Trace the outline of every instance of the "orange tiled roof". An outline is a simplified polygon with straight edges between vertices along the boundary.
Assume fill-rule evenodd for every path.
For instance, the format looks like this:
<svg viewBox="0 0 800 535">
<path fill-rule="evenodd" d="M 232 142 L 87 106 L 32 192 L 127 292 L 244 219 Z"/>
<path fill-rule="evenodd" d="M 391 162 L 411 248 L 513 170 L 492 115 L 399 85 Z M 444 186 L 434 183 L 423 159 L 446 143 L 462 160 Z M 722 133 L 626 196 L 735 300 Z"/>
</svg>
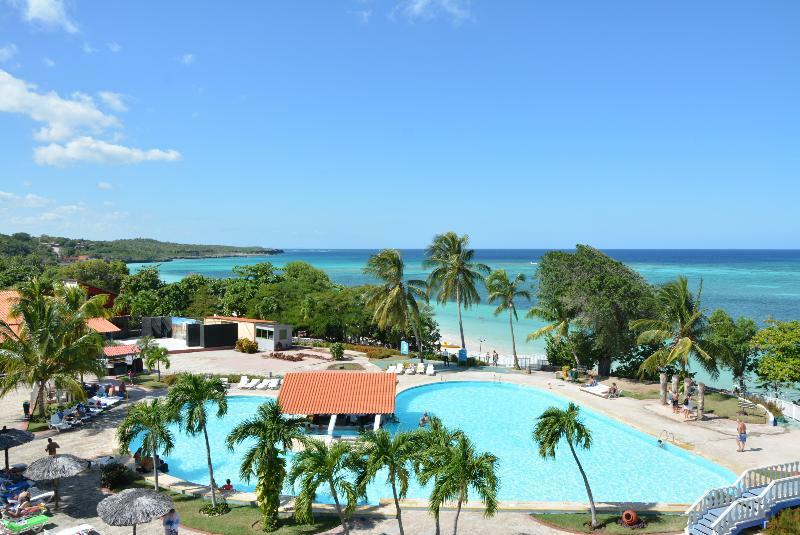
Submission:
<svg viewBox="0 0 800 535">
<path fill-rule="evenodd" d="M 368 372 L 321 371 L 319 372 L 298 372 L 288 373 L 285 377 L 279 393 L 279 401 L 284 412 L 290 414 L 390 414 L 395 411 L 396 376 L 392 374 Z"/>
<path fill-rule="evenodd" d="M 0 319 L 8 324 L 17 335 L 19 332 L 20 320 L 11 316 L 11 309 L 16 304 L 19 299 L 19 293 L 14 290 L 7 290 L 3 291 L 0 291 Z"/>
<path fill-rule="evenodd" d="M 118 332 L 122 330 L 107 319 L 98 317 L 99 318 L 92 318 L 88 319 L 86 323 L 88 327 L 94 330 L 99 333 L 107 333 Z"/>
<path fill-rule="evenodd" d="M 270 320 L 250 318 L 230 316 L 215 316 L 217 315 L 204 318 L 207 319 L 235 322 L 250 323 L 275 323 L 274 321 Z"/>
<path fill-rule="evenodd" d="M 125 356 L 135 354 L 139 352 L 138 346 L 134 344 L 127 345 L 107 346 L 103 348 L 104 355 L 108 357 L 119 356 Z"/>
</svg>

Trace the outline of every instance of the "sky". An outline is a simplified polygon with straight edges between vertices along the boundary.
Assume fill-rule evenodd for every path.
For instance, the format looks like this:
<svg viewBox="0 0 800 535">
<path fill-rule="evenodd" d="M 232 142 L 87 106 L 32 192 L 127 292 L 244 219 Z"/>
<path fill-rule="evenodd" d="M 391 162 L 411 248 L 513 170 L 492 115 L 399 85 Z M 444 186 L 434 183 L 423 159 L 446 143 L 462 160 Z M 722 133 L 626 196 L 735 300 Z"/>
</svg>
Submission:
<svg viewBox="0 0 800 535">
<path fill-rule="evenodd" d="M 586 0 L 335 0 L 266 2 L 27 0 L 0 0 L 0 231 L 104 239 L 146 237 L 173 241 L 292 248 L 424 247 L 434 234 L 449 230 L 469 234 L 475 248 L 568 247 L 581 242 L 604 248 L 800 248 L 800 1 Z"/>
</svg>

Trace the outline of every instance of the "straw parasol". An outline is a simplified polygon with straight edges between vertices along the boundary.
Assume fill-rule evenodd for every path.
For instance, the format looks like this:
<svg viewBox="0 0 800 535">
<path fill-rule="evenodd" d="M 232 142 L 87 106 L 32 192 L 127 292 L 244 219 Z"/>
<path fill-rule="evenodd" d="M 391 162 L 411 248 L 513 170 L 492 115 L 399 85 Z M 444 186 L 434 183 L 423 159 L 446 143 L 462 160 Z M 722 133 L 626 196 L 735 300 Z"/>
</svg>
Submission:
<svg viewBox="0 0 800 535">
<path fill-rule="evenodd" d="M 24 477 L 37 481 L 48 480 L 52 480 L 53 484 L 55 509 L 58 509 L 58 502 L 59 498 L 58 485 L 60 479 L 72 477 L 88 469 L 90 464 L 89 462 L 69 454 L 59 454 L 41 458 L 33 462 L 23 473 Z"/>
<path fill-rule="evenodd" d="M 162 517 L 174 508 L 172 499 L 168 496 L 151 489 L 131 488 L 110 496 L 102 500 L 97 507 L 98 516 L 107 524 L 111 526 L 132 526 L 134 535 L 138 524 L 148 523 L 154 519 Z"/>
<path fill-rule="evenodd" d="M 19 446 L 32 441 L 35 437 L 33 433 L 13 428 L 8 430 L 6 426 L 3 426 L 0 430 L 0 449 L 5 450 L 5 469 L 9 471 L 9 460 L 8 449 Z"/>
</svg>

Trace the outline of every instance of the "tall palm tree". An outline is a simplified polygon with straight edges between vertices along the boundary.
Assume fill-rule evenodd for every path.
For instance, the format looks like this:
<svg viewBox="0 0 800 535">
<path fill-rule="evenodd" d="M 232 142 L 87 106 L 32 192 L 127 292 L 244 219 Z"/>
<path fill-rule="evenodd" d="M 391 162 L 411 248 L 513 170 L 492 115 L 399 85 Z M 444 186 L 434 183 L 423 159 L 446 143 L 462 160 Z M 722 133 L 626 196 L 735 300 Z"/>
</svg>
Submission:
<svg viewBox="0 0 800 535">
<path fill-rule="evenodd" d="M 0 338 L 4 339 L 0 347 L 0 367 L 6 374 L 0 380 L 0 396 L 20 386 L 38 387 L 38 396 L 35 404 L 41 417 L 45 416 L 44 392 L 48 382 L 52 382 L 58 390 L 66 390 L 80 400 L 86 396 L 78 377 L 87 372 L 102 377 L 105 373 L 98 356 L 102 350 L 103 342 L 101 335 L 85 328 L 85 318 L 70 314 L 62 301 L 43 294 L 28 296 L 22 294 L 20 300 L 12 308 L 11 314 L 19 320 L 20 325 L 18 331 L 4 321 L 0 321 Z"/>
<path fill-rule="evenodd" d="M 489 293 L 488 298 L 490 303 L 498 302 L 498 305 L 494 312 L 495 316 L 507 310 L 509 314 L 509 324 L 511 333 L 514 368 L 519 369 L 518 357 L 517 355 L 514 331 L 514 321 L 519 320 L 515 303 L 515 299 L 525 299 L 530 301 L 531 295 L 527 289 L 521 289 L 521 286 L 526 282 L 526 278 L 524 274 L 520 273 L 512 280 L 508 276 L 505 270 L 500 269 L 491 272 L 486 281 L 486 286 Z"/>
<path fill-rule="evenodd" d="M 363 271 L 381 281 L 380 285 L 371 287 L 367 294 L 367 304 L 373 311 L 373 319 L 378 327 L 382 329 L 392 329 L 402 334 L 412 331 L 416 339 L 420 357 L 422 360 L 422 345 L 419 328 L 420 314 L 418 299 L 427 301 L 426 282 L 419 280 L 404 280 L 404 273 L 405 266 L 400 251 L 393 249 L 385 249 L 370 257 Z"/>
<path fill-rule="evenodd" d="M 202 432 L 205 442 L 211 491 L 212 505 L 216 507 L 216 493 L 210 447 L 207 430 L 208 410 L 216 405 L 216 418 L 222 418 L 227 412 L 227 405 L 226 390 L 220 379 L 216 377 L 206 380 L 203 376 L 187 373 L 181 373 L 169 391 L 168 400 L 174 411 L 182 415 L 180 421 L 189 434 L 194 435 Z"/>
<path fill-rule="evenodd" d="M 432 507 L 434 503 L 437 510 L 444 502 L 456 500 L 457 505 L 453 528 L 453 535 L 457 534 L 459 517 L 463 503 L 469 499 L 469 490 L 473 489 L 484 503 L 484 516 L 492 516 L 497 510 L 497 495 L 498 481 L 496 473 L 497 457 L 489 453 L 477 453 L 471 439 L 460 433 L 445 453 L 445 460 L 439 473 L 439 477 L 435 482 L 431 497 Z"/>
<path fill-rule="evenodd" d="M 525 317 L 532 319 L 539 319 L 547 322 L 547 324 L 528 335 L 526 341 L 538 339 L 548 334 L 553 334 L 559 339 L 564 340 L 568 340 L 570 327 L 574 317 L 561 303 L 555 302 L 548 306 L 538 305 L 531 308 Z M 580 366 L 580 362 L 574 346 L 569 344 L 576 366 Z"/>
<path fill-rule="evenodd" d="M 562 440 L 567 443 L 583 479 L 590 505 L 592 528 L 597 527 L 597 522 L 595 505 L 588 479 L 577 455 L 575 448 L 590 449 L 592 442 L 591 430 L 579 419 L 579 407 L 573 403 L 569 403 L 568 408 L 564 410 L 557 407 L 549 407 L 540 415 L 533 432 L 533 440 L 538 446 L 538 453 L 543 458 L 555 458 L 557 447 Z"/>
<path fill-rule="evenodd" d="M 163 363 L 166 369 L 169 369 L 171 364 L 168 351 L 166 348 L 159 346 L 155 346 L 147 350 L 148 351 L 142 355 L 140 351 L 140 353 L 146 366 L 151 370 L 155 365 L 157 369 L 158 382 L 161 380 L 160 368 Z"/>
<path fill-rule="evenodd" d="M 460 335 L 462 347 L 466 349 L 461 310 L 479 302 L 480 298 L 477 289 L 477 284 L 483 281 L 484 277 L 491 269 L 485 264 L 474 262 L 474 250 L 469 249 L 469 238 L 467 234 L 460 236 L 453 232 L 449 232 L 435 236 L 426 250 L 426 258 L 423 263 L 424 267 L 433 269 L 427 278 L 430 291 L 437 293 L 436 300 L 443 304 L 449 301 L 455 301 L 457 305 Z"/>
<path fill-rule="evenodd" d="M 362 434 L 357 441 L 356 452 L 363 458 L 363 465 L 358 478 L 359 493 L 364 494 L 368 484 L 373 481 L 381 470 L 386 469 L 387 473 L 387 481 L 391 486 L 396 509 L 396 517 L 398 521 L 400 535 L 404 535 L 401 513 L 400 500 L 406 497 L 410 475 L 410 465 L 418 453 L 418 443 L 417 436 L 412 432 L 397 432 L 392 436 L 388 431 L 381 429 Z"/>
<path fill-rule="evenodd" d="M 662 346 L 651 354 L 640 366 L 640 372 L 654 373 L 663 367 L 678 362 L 684 375 L 690 365 L 691 357 L 695 357 L 704 369 L 714 378 L 719 374 L 714 356 L 719 348 L 710 340 L 705 338 L 709 331 L 709 321 L 701 306 L 702 280 L 695 298 L 688 287 L 688 280 L 680 276 L 677 280 L 667 283 L 657 291 L 656 298 L 660 317 L 653 319 L 642 319 L 631 321 L 630 328 L 641 333 L 637 337 L 637 344 L 658 344 Z"/>
<path fill-rule="evenodd" d="M 265 531 L 275 531 L 278 526 L 278 511 L 283 483 L 286 476 L 286 460 L 284 456 L 295 441 L 305 442 L 304 419 L 284 416 L 277 400 L 269 400 L 258 407 L 255 416 L 245 420 L 232 429 L 226 440 L 227 447 L 232 451 L 235 446 L 245 441 L 256 441 L 245 455 L 240 466 L 240 477 L 248 483 L 253 476 L 257 479 L 256 498 L 262 513 L 262 526 Z"/>
<path fill-rule="evenodd" d="M 421 485 L 426 486 L 432 479 L 434 490 L 438 487 L 447 459 L 447 455 L 454 446 L 456 438 L 463 434 L 460 430 L 451 431 L 444 426 L 440 418 L 432 416 L 427 427 L 416 431 L 417 438 L 420 448 L 419 454 L 414 462 L 415 473 Z M 435 500 L 433 494 L 429 501 L 429 508 L 434 517 L 436 535 L 440 535 L 440 508 L 443 502 Z"/>
<path fill-rule="evenodd" d="M 296 498 L 295 509 L 295 517 L 299 522 L 308 523 L 313 521 L 311 506 L 318 488 L 326 484 L 333 499 L 345 535 L 350 535 L 346 517 L 356 508 L 359 492 L 357 486 L 351 482 L 349 476 L 358 464 L 353 454 L 352 446 L 348 442 L 340 441 L 334 442 L 329 446 L 320 440 L 312 439 L 306 443 L 306 447 L 295 455 L 289 476 L 289 480 L 293 487 L 298 480 L 300 488 Z M 342 497 L 345 501 L 344 507 L 341 502 Z"/>
<path fill-rule="evenodd" d="M 155 489 L 159 490 L 158 476 L 159 452 L 169 456 L 174 447 L 174 436 L 168 425 L 177 421 L 178 416 L 168 404 L 157 398 L 149 402 L 141 402 L 130 407 L 127 415 L 117 429 L 117 439 L 122 448 L 130 450 L 131 445 L 138 436 L 142 441 L 142 457 L 151 456 L 153 460 Z"/>
</svg>

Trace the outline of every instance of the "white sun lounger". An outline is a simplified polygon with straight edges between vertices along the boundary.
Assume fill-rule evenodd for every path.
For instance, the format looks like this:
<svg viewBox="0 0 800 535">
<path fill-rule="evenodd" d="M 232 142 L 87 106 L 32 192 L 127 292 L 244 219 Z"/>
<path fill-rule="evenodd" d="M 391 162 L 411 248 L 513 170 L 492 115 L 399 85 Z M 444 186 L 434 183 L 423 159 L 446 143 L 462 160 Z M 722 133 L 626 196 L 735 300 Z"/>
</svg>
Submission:
<svg viewBox="0 0 800 535">
<path fill-rule="evenodd" d="M 428 364 L 426 370 L 425 374 L 429 376 L 434 376 L 436 372 L 434 367 L 433 364 Z"/>
<path fill-rule="evenodd" d="M 238 384 L 237 383 L 237 388 L 241 388 L 240 389 L 244 388 L 250 381 L 247 375 L 242 375 Z"/>
<path fill-rule="evenodd" d="M 387 373 L 396 373 L 396 367 L 395 365 L 391 365 L 384 371 Z"/>
<path fill-rule="evenodd" d="M 416 367 L 412 364 L 408 364 L 410 365 L 406 368 L 405 369 L 405 374 L 408 375 L 415 375 L 416 373 Z"/>
<path fill-rule="evenodd" d="M 268 380 L 267 387 L 269 389 L 270 389 L 274 390 L 279 388 L 281 382 L 280 378 L 275 378 Z"/>
<path fill-rule="evenodd" d="M 76 527 L 66 528 L 61 530 L 53 534 L 55 535 L 94 535 L 99 533 L 92 525 L 88 524 L 82 524 Z"/>
<path fill-rule="evenodd" d="M 242 387 L 242 388 L 251 390 L 255 389 L 257 385 L 261 382 L 261 380 L 257 378 L 251 380 L 248 384 Z"/>
<path fill-rule="evenodd" d="M 264 379 L 253 388 L 256 390 L 265 390 L 268 388 L 268 384 L 272 381 L 269 379 Z"/>
<path fill-rule="evenodd" d="M 66 422 L 59 418 L 57 414 L 53 413 L 51 417 L 48 425 L 50 429 L 55 429 L 60 432 L 60 431 L 69 429 L 73 426 L 70 423 Z"/>
<path fill-rule="evenodd" d="M 419 374 L 425 374 L 426 368 L 425 364 L 421 362 L 417 364 L 416 369 L 416 373 Z"/>
<path fill-rule="evenodd" d="M 591 387 L 585 387 L 587 386 L 580 387 L 580 391 L 581 390 L 590 394 L 595 395 L 601 397 L 606 397 L 610 389 L 607 385 L 599 384 Z"/>
</svg>

